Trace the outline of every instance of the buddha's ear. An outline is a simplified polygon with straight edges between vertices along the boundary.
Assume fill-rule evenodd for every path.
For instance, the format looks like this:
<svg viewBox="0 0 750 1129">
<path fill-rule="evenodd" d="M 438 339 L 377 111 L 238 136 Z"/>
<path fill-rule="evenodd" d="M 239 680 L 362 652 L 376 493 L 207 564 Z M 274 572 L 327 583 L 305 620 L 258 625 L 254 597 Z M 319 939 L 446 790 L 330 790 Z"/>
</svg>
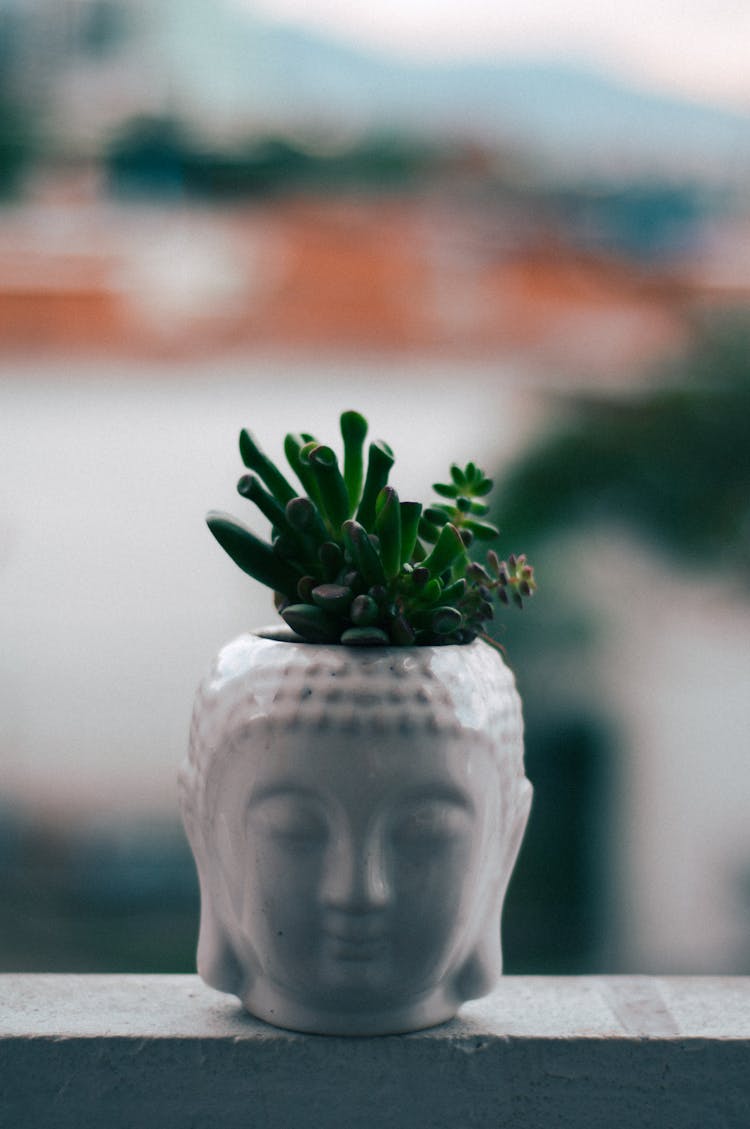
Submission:
<svg viewBox="0 0 750 1129">
<path fill-rule="evenodd" d="M 519 851 L 528 820 L 533 792 L 531 783 L 525 777 L 520 785 L 512 807 L 508 814 L 508 823 L 502 838 L 502 846 L 496 873 L 496 882 L 488 887 L 490 895 L 484 906 L 476 943 L 453 979 L 453 989 L 457 997 L 462 1001 L 481 997 L 492 989 L 501 973 L 503 964 L 500 927 L 501 915 L 507 889 Z"/>
<path fill-rule="evenodd" d="M 524 778 L 518 791 L 513 808 L 509 813 L 509 824 L 503 848 L 503 864 L 504 884 L 502 893 L 503 899 L 515 865 L 529 818 L 533 794 L 533 788 L 528 779 Z"/>
<path fill-rule="evenodd" d="M 225 869 L 233 860 L 221 857 L 228 849 L 227 835 L 218 834 L 218 843 L 207 844 L 206 839 L 206 826 L 190 801 L 183 804 L 183 818 L 187 835 L 193 851 L 200 889 L 200 923 L 197 956 L 198 973 L 206 983 L 221 991 L 241 995 L 244 978 L 234 948 L 222 919 L 224 914 L 232 911 L 233 901 L 226 878 Z"/>
<path fill-rule="evenodd" d="M 206 983 L 220 991 L 241 995 L 244 977 L 235 952 L 225 929 L 216 913 L 215 908 L 202 884 L 200 928 L 197 957 L 197 966 L 199 974 Z"/>
</svg>

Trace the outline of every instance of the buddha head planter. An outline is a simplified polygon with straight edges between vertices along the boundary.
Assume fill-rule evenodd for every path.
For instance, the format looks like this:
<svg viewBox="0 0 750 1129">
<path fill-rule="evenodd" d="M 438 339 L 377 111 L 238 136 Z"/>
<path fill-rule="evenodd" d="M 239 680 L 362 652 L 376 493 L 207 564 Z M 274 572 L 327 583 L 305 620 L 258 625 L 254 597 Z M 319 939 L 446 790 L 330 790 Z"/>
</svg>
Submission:
<svg viewBox="0 0 750 1129">
<path fill-rule="evenodd" d="M 452 1016 L 463 1001 L 488 992 L 501 970 L 500 917 L 504 896 L 528 816 L 532 788 L 524 778 L 521 712 L 513 678 L 497 650 L 480 638 L 497 602 L 521 606 L 536 588 L 532 568 L 523 554 L 502 562 L 491 548 L 481 564 L 472 547 L 499 532 L 486 519 L 491 482 L 475 463 L 451 467 L 451 481 L 434 485 L 440 500 L 431 506 L 401 501 L 387 481 L 394 456 L 386 443 L 371 443 L 365 472 L 363 448 L 367 425 L 357 412 L 342 414 L 343 470 L 333 450 L 305 434 L 287 436 L 283 450 L 304 491 L 300 494 L 245 430 L 239 448 L 247 470 L 237 488 L 271 524 L 271 541 L 264 540 L 226 514 L 209 514 L 208 527 L 236 564 L 272 590 L 289 637 L 268 631 L 242 636 L 223 649 L 196 697 L 188 758 L 181 774 L 181 807 L 202 887 L 198 970 L 210 985 L 238 995 L 250 1013 L 280 1026 L 332 1035 L 394 1033 L 432 1025 Z"/>
<path fill-rule="evenodd" d="M 520 704 L 512 676 L 497 652 L 481 641 L 456 646 L 344 648 L 246 634 L 224 648 L 197 695 L 187 761 L 181 775 L 181 807 L 202 885 L 198 971 L 209 985 L 238 995 L 249 1012 L 275 1025 L 308 1032 L 365 1035 L 414 1030 L 449 1019 L 464 1000 L 489 992 L 501 971 L 500 916 L 504 896 L 528 816 L 532 788 L 524 777 Z"/>
</svg>

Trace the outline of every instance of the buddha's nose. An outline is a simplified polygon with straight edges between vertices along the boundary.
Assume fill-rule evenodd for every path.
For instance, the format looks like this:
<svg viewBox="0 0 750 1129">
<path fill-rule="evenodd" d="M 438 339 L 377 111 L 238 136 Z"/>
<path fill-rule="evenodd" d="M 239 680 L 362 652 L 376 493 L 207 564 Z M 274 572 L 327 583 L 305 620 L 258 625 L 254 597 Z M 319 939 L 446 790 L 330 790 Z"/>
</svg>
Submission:
<svg viewBox="0 0 750 1129">
<path fill-rule="evenodd" d="M 346 836 L 341 837 L 331 844 L 327 854 L 322 893 L 323 902 L 333 908 L 360 913 L 384 908 L 391 901 L 392 889 L 389 875 L 387 852 L 380 836 L 371 835 L 360 840 Z"/>
</svg>

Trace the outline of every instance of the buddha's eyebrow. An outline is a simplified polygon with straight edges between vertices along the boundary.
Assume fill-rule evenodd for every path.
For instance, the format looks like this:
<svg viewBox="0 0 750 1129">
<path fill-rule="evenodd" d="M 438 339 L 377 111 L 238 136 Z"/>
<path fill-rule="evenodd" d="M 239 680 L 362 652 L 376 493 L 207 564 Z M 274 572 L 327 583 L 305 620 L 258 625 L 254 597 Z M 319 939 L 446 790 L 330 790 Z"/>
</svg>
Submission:
<svg viewBox="0 0 750 1129">
<path fill-rule="evenodd" d="M 248 800 L 247 807 L 248 811 L 272 800 L 283 799 L 313 803 L 320 803 L 321 797 L 312 789 L 293 784 L 278 783 L 265 786 L 253 791 Z"/>
<path fill-rule="evenodd" d="M 440 803 L 460 807 L 471 813 L 474 813 L 474 803 L 468 795 L 456 787 L 449 784 L 430 784 L 406 789 L 398 797 L 398 803 L 411 806 L 415 804 Z"/>
</svg>

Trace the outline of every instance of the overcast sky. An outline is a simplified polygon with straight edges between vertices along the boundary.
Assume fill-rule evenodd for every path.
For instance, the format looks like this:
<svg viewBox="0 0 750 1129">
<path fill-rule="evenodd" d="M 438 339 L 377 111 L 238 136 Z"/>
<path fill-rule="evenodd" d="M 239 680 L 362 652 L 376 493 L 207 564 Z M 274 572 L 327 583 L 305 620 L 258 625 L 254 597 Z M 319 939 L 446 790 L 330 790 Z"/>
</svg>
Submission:
<svg viewBox="0 0 750 1129">
<path fill-rule="evenodd" d="M 437 58 L 516 55 L 551 57 L 570 56 L 603 66 L 653 87 L 670 90 L 700 99 L 728 103 L 750 112 L 750 0 L 635 0 L 612 4 L 599 0 L 527 0 L 523 4 L 500 0 L 232 0 L 237 4 L 291 22 L 333 33 L 362 44 L 391 48 L 414 56 Z"/>
</svg>

